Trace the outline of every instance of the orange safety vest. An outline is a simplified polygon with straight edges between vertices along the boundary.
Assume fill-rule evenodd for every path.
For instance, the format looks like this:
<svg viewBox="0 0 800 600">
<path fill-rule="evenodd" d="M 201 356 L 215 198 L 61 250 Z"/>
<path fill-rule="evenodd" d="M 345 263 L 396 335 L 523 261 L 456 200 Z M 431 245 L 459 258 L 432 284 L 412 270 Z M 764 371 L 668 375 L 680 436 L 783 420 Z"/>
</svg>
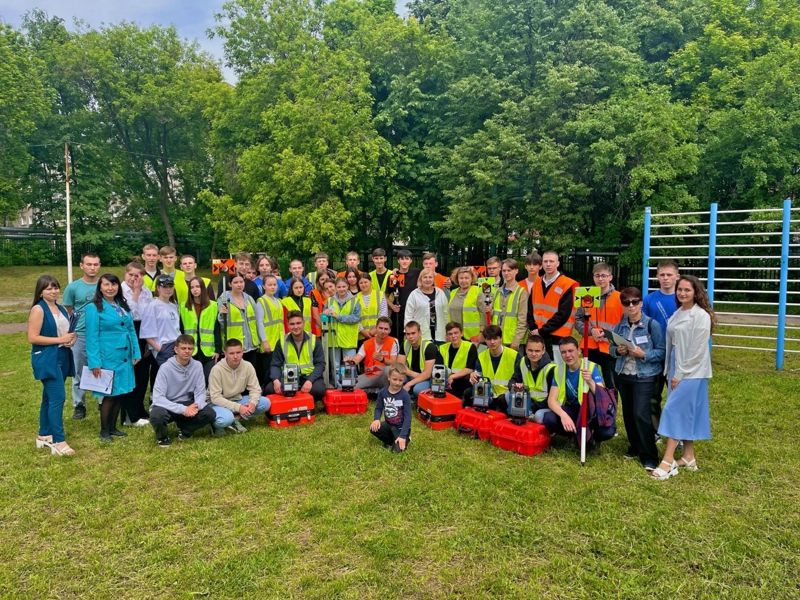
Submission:
<svg viewBox="0 0 800 600">
<path fill-rule="evenodd" d="M 623 315 L 623 309 L 620 298 L 620 292 L 614 289 L 601 303 L 600 308 L 591 308 L 587 317 L 590 321 L 590 328 L 599 328 L 611 330 L 619 323 Z M 603 353 L 609 353 L 609 342 L 597 342 L 590 336 L 587 343 L 589 349 L 595 349 L 599 348 Z M 582 336 L 584 331 L 577 332 Z"/>
<path fill-rule="evenodd" d="M 537 329 L 543 326 L 556 314 L 562 296 L 577 287 L 578 283 L 562 274 L 548 288 L 546 295 L 542 290 L 542 279 L 536 280 L 531 296 L 532 310 Z M 574 308 L 566 322 L 549 334 L 557 337 L 566 337 L 571 335 L 574 323 Z"/>
<path fill-rule="evenodd" d="M 376 342 L 376 338 L 370 338 L 364 342 L 363 347 L 365 355 L 364 363 L 366 375 L 371 376 L 377 375 L 383 368 L 387 366 L 386 359 L 390 357 L 392 348 L 396 342 L 395 338 L 391 336 L 387 336 L 380 348 L 379 352 L 383 356 L 383 360 L 379 361 L 374 360 L 375 346 Z"/>
</svg>

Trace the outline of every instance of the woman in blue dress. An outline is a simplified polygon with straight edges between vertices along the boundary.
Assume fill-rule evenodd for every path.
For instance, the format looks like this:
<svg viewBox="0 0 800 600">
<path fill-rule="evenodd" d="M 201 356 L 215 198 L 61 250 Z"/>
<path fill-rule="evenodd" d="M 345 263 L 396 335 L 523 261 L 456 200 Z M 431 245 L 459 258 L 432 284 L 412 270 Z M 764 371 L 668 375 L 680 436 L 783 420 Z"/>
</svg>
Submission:
<svg viewBox="0 0 800 600">
<path fill-rule="evenodd" d="M 664 480 L 678 474 L 679 467 L 696 472 L 698 468 L 695 451 L 695 441 L 711 439 L 708 392 L 709 382 L 712 375 L 710 355 L 710 338 L 715 322 L 715 316 L 703 285 L 696 277 L 687 275 L 678 280 L 676 291 L 677 310 L 668 321 L 666 341 L 666 369 L 668 394 L 658 430 L 659 435 L 666 438 L 665 451 L 660 466 L 650 474 L 656 479 Z M 683 440 L 684 446 L 682 457 L 676 462 L 674 455 L 679 442 Z"/>
<path fill-rule="evenodd" d="M 133 390 L 135 386 L 134 366 L 141 357 L 137 338 L 130 310 L 116 275 L 108 273 L 100 276 L 94 301 L 85 308 L 87 363 L 95 377 L 99 377 L 101 369 L 111 370 L 114 374 L 111 395 L 101 396 L 100 417 L 101 424 L 100 439 L 105 442 L 113 442 L 113 437 L 128 435 L 116 428 L 121 403 L 118 397 Z"/>
</svg>

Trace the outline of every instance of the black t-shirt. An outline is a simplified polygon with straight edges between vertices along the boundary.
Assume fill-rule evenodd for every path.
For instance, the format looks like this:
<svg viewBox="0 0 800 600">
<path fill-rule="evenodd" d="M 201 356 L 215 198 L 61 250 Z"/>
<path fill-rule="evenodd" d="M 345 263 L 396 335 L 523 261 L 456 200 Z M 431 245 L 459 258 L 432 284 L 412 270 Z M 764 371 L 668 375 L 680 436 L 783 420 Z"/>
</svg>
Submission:
<svg viewBox="0 0 800 600">
<path fill-rule="evenodd" d="M 462 341 L 462 343 L 469 343 L 469 349 L 466 364 L 466 366 L 471 368 L 477 361 L 477 349 L 475 345 L 468 342 Z M 452 365 L 454 361 L 459 349 L 451 345 L 448 350 L 447 365 L 449 369 L 451 364 Z"/>
<path fill-rule="evenodd" d="M 389 271 L 388 270 L 381 274 L 376 271 L 375 274 L 378 284 L 378 292 L 382 288 L 384 280 L 385 280 L 389 273 Z"/>
<path fill-rule="evenodd" d="M 436 296 L 436 292 L 435 287 L 433 292 L 429 294 L 425 294 L 429 301 L 429 321 L 431 334 L 435 337 L 437 322 L 436 307 L 435 300 Z"/>
<path fill-rule="evenodd" d="M 417 281 L 419 274 L 419 269 L 411 268 L 407 273 L 403 274 L 404 284 L 402 287 L 398 286 L 399 294 L 399 300 L 403 314 L 409 296 L 412 291 L 417 288 Z M 390 294 L 392 290 L 387 289 Z"/>
<path fill-rule="evenodd" d="M 437 346 L 433 343 L 429 343 L 425 348 L 424 359 L 425 361 L 432 360 L 436 360 L 439 354 Z M 412 348 L 411 353 L 411 368 L 416 369 L 419 364 L 419 358 L 420 350 L 419 348 L 415 349 Z"/>
</svg>

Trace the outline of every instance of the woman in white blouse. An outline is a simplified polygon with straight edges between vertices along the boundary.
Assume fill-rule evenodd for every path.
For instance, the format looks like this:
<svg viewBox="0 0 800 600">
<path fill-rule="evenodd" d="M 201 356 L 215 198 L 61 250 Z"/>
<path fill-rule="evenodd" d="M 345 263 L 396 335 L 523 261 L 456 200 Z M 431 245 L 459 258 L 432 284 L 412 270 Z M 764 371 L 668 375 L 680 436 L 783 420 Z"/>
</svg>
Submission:
<svg viewBox="0 0 800 600">
<path fill-rule="evenodd" d="M 448 300 L 446 294 L 440 289 L 435 287 L 435 272 L 431 269 L 423 269 L 418 276 L 417 288 L 410 293 L 406 306 L 405 313 L 404 325 L 413 320 L 420 324 L 420 333 L 423 340 L 432 340 L 439 344 L 445 343 L 446 335 L 445 328 L 447 321 Z"/>
<path fill-rule="evenodd" d="M 711 439 L 708 392 L 709 381 L 712 375 L 710 355 L 710 337 L 716 319 L 703 285 L 696 277 L 687 275 L 679 278 L 676 289 L 676 300 L 679 307 L 668 321 L 666 341 L 666 367 L 668 395 L 658 430 L 659 435 L 666 438 L 665 451 L 660 466 L 650 474 L 656 479 L 665 480 L 677 474 L 680 467 L 694 472 L 698 470 L 695 452 L 695 441 Z M 674 454 L 680 440 L 684 442 L 683 456 L 676 462 Z"/>
<path fill-rule="evenodd" d="M 134 390 L 124 395 L 121 399 L 125 420 L 123 424 L 141 427 L 149 425 L 148 412 L 143 405 L 150 378 L 150 372 L 153 360 L 145 340 L 139 338 L 139 346 L 142 359 L 134 366 L 135 384 Z M 141 263 L 135 261 L 126 265 L 124 279 L 122 283 L 123 294 L 130 308 L 137 337 L 141 329 L 141 320 L 147 307 L 153 300 L 153 296 L 150 290 L 143 285 L 145 269 Z"/>
</svg>

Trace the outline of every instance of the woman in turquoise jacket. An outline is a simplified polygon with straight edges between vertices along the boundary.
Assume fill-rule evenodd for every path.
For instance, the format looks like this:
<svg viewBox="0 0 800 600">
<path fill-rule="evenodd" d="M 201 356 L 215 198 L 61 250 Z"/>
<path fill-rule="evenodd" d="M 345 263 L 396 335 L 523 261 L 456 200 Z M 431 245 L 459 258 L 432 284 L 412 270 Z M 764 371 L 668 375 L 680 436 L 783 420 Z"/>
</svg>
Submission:
<svg viewBox="0 0 800 600">
<path fill-rule="evenodd" d="M 114 372 L 111 394 L 101 397 L 100 416 L 101 425 L 100 436 L 101 441 L 108 442 L 112 441 L 114 436 L 126 436 L 124 432 L 118 430 L 116 426 L 121 406 L 118 396 L 130 392 L 135 386 L 135 379 L 133 367 L 141 357 L 137 338 L 130 310 L 121 288 L 119 279 L 113 274 L 108 273 L 100 276 L 94 301 L 86 306 L 85 313 L 87 362 L 95 377 L 99 377 L 101 368 Z"/>
</svg>

